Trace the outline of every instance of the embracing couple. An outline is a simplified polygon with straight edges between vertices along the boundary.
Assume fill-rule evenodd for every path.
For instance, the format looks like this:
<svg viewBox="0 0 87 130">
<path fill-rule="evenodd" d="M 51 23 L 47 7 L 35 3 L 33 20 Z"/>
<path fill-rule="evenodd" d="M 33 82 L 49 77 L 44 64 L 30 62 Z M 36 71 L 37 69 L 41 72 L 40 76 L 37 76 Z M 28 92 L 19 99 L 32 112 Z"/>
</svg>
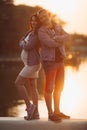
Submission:
<svg viewBox="0 0 87 130">
<path fill-rule="evenodd" d="M 37 84 L 37 80 L 41 66 L 42 64 L 43 70 L 44 68 L 46 82 L 45 83 L 44 95 L 47 108 L 48 112 L 48 119 L 52 121 L 56 121 L 59 122 L 63 119 L 68 119 L 71 117 L 70 116 L 63 114 L 60 110 L 60 101 L 61 95 L 64 85 L 64 60 L 66 56 L 64 45 L 64 42 L 68 40 L 69 38 L 69 34 L 67 34 L 59 24 L 55 21 L 53 21 L 51 13 L 44 9 L 41 9 L 35 14 L 31 16 L 30 21 L 30 27 L 29 31 L 26 36 L 25 36 L 20 40 L 19 44 L 22 49 L 21 58 L 24 63 L 24 67 L 23 68 L 18 75 L 16 80 L 15 83 L 17 89 L 21 96 L 24 100 L 26 105 L 26 108 L 27 116 L 24 116 L 24 119 L 29 120 L 40 119 L 40 116 L 38 108 L 38 95 Z M 31 103 L 26 89 L 24 85 L 25 85 L 26 81 L 29 85 L 29 90 L 31 95 L 32 103 Z M 54 106 L 54 110 L 52 107 L 52 100 L 53 98 Z"/>
</svg>

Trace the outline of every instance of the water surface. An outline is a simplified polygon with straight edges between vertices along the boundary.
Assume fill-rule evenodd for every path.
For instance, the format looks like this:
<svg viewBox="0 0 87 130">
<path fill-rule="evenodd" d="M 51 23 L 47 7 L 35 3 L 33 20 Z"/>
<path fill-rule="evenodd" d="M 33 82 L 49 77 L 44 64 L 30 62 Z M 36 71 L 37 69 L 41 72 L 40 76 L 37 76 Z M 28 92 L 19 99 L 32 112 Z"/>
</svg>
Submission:
<svg viewBox="0 0 87 130">
<path fill-rule="evenodd" d="M 65 82 L 64 89 L 61 96 L 61 102 L 60 107 L 61 111 L 71 116 L 71 118 L 76 118 L 87 119 L 87 59 L 83 60 L 82 60 L 80 64 L 74 65 L 75 66 L 67 65 L 65 68 Z M 9 116 L 11 115 L 15 116 L 22 117 L 25 115 L 26 115 L 25 109 L 25 105 L 23 102 L 21 105 L 17 105 L 12 107 L 8 110 Z M 44 99 L 43 100 L 39 100 L 39 108 L 40 116 L 43 117 L 47 117 L 47 111 Z"/>
</svg>

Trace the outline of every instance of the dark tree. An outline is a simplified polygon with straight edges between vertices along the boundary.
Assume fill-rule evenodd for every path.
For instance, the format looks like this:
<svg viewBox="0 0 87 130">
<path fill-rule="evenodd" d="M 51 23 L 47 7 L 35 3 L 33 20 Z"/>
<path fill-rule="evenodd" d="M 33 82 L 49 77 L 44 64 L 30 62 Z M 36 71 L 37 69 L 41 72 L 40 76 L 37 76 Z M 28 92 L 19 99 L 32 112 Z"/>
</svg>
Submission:
<svg viewBox="0 0 87 130">
<path fill-rule="evenodd" d="M 0 5 L 5 4 L 13 4 L 14 0 L 0 0 Z"/>
</svg>

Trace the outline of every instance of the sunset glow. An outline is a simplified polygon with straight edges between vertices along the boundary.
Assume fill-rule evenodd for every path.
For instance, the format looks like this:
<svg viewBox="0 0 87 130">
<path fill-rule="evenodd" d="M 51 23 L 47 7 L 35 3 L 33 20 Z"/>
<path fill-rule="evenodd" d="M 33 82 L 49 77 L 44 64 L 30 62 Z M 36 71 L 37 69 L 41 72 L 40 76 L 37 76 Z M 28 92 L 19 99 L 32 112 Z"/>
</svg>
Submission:
<svg viewBox="0 0 87 130">
<path fill-rule="evenodd" d="M 62 94 L 61 105 L 61 109 L 66 112 L 70 112 L 68 113 L 73 114 L 71 113 L 77 110 L 79 105 L 81 101 L 81 97 L 82 93 L 81 86 L 83 84 L 79 84 L 78 79 L 79 81 L 78 72 L 77 74 L 75 70 L 75 73 L 74 71 L 71 67 L 67 67 L 66 69 L 66 73 L 67 73 L 65 77 L 65 84 L 64 89 Z"/>
<path fill-rule="evenodd" d="M 79 70 L 77 70 L 71 66 L 69 66 L 65 67 L 65 80 L 64 89 L 62 93 L 61 98 L 60 108 L 61 112 L 65 113 L 71 116 L 71 118 L 78 119 L 78 118 L 81 119 L 87 119 L 87 105 L 86 101 L 87 97 L 87 72 L 86 74 L 87 68 L 87 61 L 85 62 L 84 62 L 80 65 Z M 10 111 L 7 112 L 11 113 L 13 110 L 15 115 L 16 112 L 17 110 L 17 115 L 15 116 L 21 117 L 25 116 L 27 114 L 25 110 L 26 108 L 26 104 L 25 106 L 24 100 L 23 102 L 22 100 L 23 104 L 16 106 L 8 110 Z M 48 117 L 48 115 L 47 109 L 44 97 L 43 100 L 39 100 L 39 109 L 40 117 L 43 118 L 43 117 L 46 118 Z"/>
<path fill-rule="evenodd" d="M 67 23 L 66 30 L 67 28 L 68 32 L 73 33 L 77 33 L 75 32 L 82 34 L 86 34 L 87 36 L 87 12 L 86 14 L 87 10 L 86 12 L 87 8 L 87 1 L 85 0 L 64 0 L 66 1 L 62 0 L 50 0 L 52 1 L 48 0 L 15 0 L 14 4 L 16 5 L 23 4 L 29 6 L 27 5 L 32 6 L 37 6 L 35 5 L 41 6 L 47 9 L 56 14 L 63 20 Z"/>
<path fill-rule="evenodd" d="M 65 27 L 65 29 L 68 31 L 66 32 L 73 33 L 83 34 L 87 35 L 87 15 L 86 11 L 87 11 L 86 7 L 87 3 L 87 0 L 52 0 L 15 0 L 15 5 L 23 4 L 28 6 L 41 6 L 45 8 L 58 15 L 61 19 L 67 23 Z M 65 80 L 64 89 L 61 96 L 61 101 L 60 108 L 64 113 L 72 115 L 73 118 L 73 113 L 80 113 L 82 107 L 85 103 L 83 105 L 83 96 L 85 92 L 82 87 L 83 85 L 85 86 L 87 79 L 86 81 L 87 76 L 85 74 L 86 70 L 84 70 L 85 63 L 80 66 L 83 67 L 79 69 L 79 73 L 75 70 L 74 72 L 74 69 L 72 67 L 68 66 L 65 68 Z M 42 102 L 39 103 L 41 103 L 40 108 L 40 112 L 44 118 L 44 116 L 46 117 L 47 115 L 46 106 L 45 102 L 43 107 L 42 105 Z M 71 53 L 68 57 L 70 60 L 72 57 Z M 84 74 L 84 78 L 82 77 Z M 83 75 L 82 72 L 83 72 L 84 72 Z M 81 82 L 80 80 L 81 78 Z M 43 112 L 42 110 L 43 108 Z M 87 109 L 87 106 L 86 107 Z"/>
<path fill-rule="evenodd" d="M 65 2 L 60 0 L 51 0 L 51 3 L 50 0 L 40 0 L 42 1 L 38 0 L 33 1 L 35 0 L 15 0 L 15 5 L 23 4 L 31 6 L 34 6 L 39 5 L 53 12 L 53 13 L 60 14 L 62 18 L 63 17 L 66 17 L 67 14 L 68 16 L 71 15 L 75 14 L 75 13 L 79 8 L 78 2 L 80 2 L 80 0 L 72 0 L 74 1 L 70 0 L 66 0 Z"/>
</svg>

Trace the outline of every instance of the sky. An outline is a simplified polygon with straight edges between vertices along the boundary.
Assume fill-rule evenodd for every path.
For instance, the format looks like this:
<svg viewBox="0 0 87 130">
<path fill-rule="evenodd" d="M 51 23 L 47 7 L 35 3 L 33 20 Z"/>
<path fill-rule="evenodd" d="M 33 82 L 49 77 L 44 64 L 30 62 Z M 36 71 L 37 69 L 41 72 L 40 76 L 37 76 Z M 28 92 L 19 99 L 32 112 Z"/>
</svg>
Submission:
<svg viewBox="0 0 87 130">
<path fill-rule="evenodd" d="M 87 35 L 87 0 L 15 0 L 14 4 L 16 5 L 23 4 L 31 6 L 38 6 L 36 5 L 44 7 L 46 9 L 47 9 L 56 14 L 63 20 L 67 23 L 65 27 L 65 30 L 66 28 L 67 32 L 72 33 L 76 33 L 80 34 Z"/>
</svg>

